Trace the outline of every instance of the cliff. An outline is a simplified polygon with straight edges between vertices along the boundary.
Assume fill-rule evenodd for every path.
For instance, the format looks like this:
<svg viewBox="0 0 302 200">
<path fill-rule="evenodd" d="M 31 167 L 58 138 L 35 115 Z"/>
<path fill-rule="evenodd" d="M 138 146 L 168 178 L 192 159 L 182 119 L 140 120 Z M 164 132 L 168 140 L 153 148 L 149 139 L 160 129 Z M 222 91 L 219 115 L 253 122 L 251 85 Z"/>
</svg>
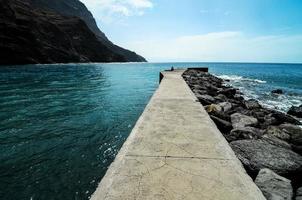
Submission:
<svg viewBox="0 0 302 200">
<path fill-rule="evenodd" d="M 97 27 L 94 18 L 84 5 L 77 0 L 60 0 L 52 1 L 52 4 L 45 0 L 0 0 L 0 64 L 18 64 L 41 63 L 57 63 L 80 62 L 117 62 L 140 61 L 145 61 L 142 57 L 137 55 L 133 52 L 127 50 L 123 51 L 117 51 L 111 46 L 115 47 Z M 70 2 L 76 3 L 74 6 Z"/>
</svg>

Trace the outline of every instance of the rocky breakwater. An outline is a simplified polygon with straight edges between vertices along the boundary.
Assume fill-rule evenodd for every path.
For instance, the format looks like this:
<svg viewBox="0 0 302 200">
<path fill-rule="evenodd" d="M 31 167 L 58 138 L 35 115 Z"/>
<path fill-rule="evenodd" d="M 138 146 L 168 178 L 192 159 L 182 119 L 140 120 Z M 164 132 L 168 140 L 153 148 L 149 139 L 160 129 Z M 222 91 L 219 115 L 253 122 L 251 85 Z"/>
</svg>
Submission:
<svg viewBox="0 0 302 200">
<path fill-rule="evenodd" d="M 297 199 L 301 198 L 302 184 L 302 129 L 298 126 L 302 124 L 297 118 L 285 113 L 263 107 L 257 100 L 251 99 L 247 100 L 243 98 L 241 92 L 237 89 L 227 85 L 227 81 L 216 77 L 208 73 L 195 70 L 187 70 L 182 76 L 224 136 L 245 168 L 248 174 L 252 177 L 267 199 Z"/>
</svg>

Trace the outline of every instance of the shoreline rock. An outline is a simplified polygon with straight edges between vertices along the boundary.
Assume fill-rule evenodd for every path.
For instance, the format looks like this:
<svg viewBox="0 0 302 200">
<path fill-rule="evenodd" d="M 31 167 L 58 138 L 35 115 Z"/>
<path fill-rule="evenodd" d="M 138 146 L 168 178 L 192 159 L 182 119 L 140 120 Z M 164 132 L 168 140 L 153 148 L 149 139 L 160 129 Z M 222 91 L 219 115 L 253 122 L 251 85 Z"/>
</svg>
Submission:
<svg viewBox="0 0 302 200">
<path fill-rule="evenodd" d="M 235 153 L 241 161 L 246 168 L 252 173 L 256 173 L 263 168 L 268 168 L 272 170 L 276 173 L 283 176 L 288 177 L 294 174 L 301 174 L 302 164 L 302 156 L 296 153 L 289 149 L 284 148 L 270 143 L 265 140 L 261 139 L 251 139 L 249 140 L 238 140 L 230 143 L 231 146 Z"/>
<path fill-rule="evenodd" d="M 186 82 L 210 116 L 218 128 L 225 137 L 250 176 L 253 178 L 262 170 L 266 168 L 270 170 L 278 176 L 283 176 L 291 181 L 294 189 L 301 188 L 302 184 L 302 129 L 297 125 L 301 125 L 301 122 L 295 118 L 292 112 L 288 114 L 275 110 L 263 107 L 257 100 L 253 99 L 245 100 L 239 90 L 228 85 L 224 84 L 224 80 L 214 76 L 209 73 L 192 69 L 185 72 L 182 76 Z M 271 91 L 274 94 L 283 94 L 282 90 Z M 274 178 L 271 179 L 273 184 Z M 294 190 L 293 194 L 297 193 Z"/>
<path fill-rule="evenodd" d="M 267 200 L 277 200 L 275 199 L 291 200 L 293 197 L 293 189 L 291 183 L 291 181 L 281 176 L 280 176 L 269 169 L 265 168 L 266 169 L 261 169 L 256 178 L 255 182 L 257 186 L 258 186 L 263 193 Z"/>
<path fill-rule="evenodd" d="M 283 90 L 281 89 L 274 89 L 276 90 L 272 90 L 271 93 L 273 94 L 277 94 L 278 95 L 283 94 Z"/>
<path fill-rule="evenodd" d="M 292 106 L 287 113 L 288 114 L 295 116 L 299 118 L 302 118 L 302 105 L 298 106 L 300 107 L 294 106 Z"/>
</svg>

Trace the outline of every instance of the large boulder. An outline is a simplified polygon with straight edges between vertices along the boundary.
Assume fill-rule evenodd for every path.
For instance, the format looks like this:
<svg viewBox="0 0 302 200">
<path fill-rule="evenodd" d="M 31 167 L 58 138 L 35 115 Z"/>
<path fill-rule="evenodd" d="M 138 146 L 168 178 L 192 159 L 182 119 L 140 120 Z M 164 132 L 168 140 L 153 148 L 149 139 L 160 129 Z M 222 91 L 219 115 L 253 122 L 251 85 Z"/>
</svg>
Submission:
<svg viewBox="0 0 302 200">
<path fill-rule="evenodd" d="M 251 99 L 244 102 L 244 103 L 247 109 L 252 109 L 261 108 L 261 106 L 258 102 L 257 100 Z"/>
<path fill-rule="evenodd" d="M 224 112 L 227 112 L 232 109 L 233 105 L 232 107 L 232 103 L 228 102 L 223 102 L 218 104 L 222 109 Z"/>
<path fill-rule="evenodd" d="M 217 117 L 226 121 L 231 122 L 231 118 L 230 115 L 229 115 L 226 113 L 221 111 L 221 112 L 212 111 L 210 114 L 209 112 L 209 114 Z"/>
<path fill-rule="evenodd" d="M 193 89 L 194 94 L 197 95 L 203 95 L 207 94 L 207 91 L 205 90 Z"/>
<path fill-rule="evenodd" d="M 220 102 L 224 102 L 228 101 L 228 99 L 225 95 L 221 94 L 218 94 L 218 95 L 214 97 L 216 101 Z"/>
<path fill-rule="evenodd" d="M 295 175 L 301 174 L 302 168 L 302 156 L 296 153 L 289 149 L 284 148 L 271 144 L 264 140 L 260 139 L 258 140 L 240 140 L 232 142 L 230 144 L 232 148 L 245 167 L 249 172 L 253 174 L 257 173 L 260 169 L 265 168 L 270 168 L 275 172 L 281 175 L 290 175 L 297 174 Z"/>
<path fill-rule="evenodd" d="M 198 84 L 194 84 L 196 85 L 192 85 L 192 89 L 193 88 L 197 90 L 206 90 L 206 87 L 202 86 Z"/>
<path fill-rule="evenodd" d="M 231 131 L 230 134 L 225 135 L 227 140 L 230 142 L 237 140 L 248 139 L 257 139 L 261 138 L 263 134 L 261 130 L 253 127 L 238 127 L 240 128 L 236 128 Z"/>
<path fill-rule="evenodd" d="M 250 111 L 248 109 L 244 108 L 240 105 L 236 104 L 232 104 L 237 106 L 233 106 L 233 108 L 231 111 L 227 112 L 231 114 L 238 113 L 245 115 L 249 115 Z"/>
<path fill-rule="evenodd" d="M 255 182 L 256 184 L 262 192 L 264 196 L 265 196 L 267 200 L 292 200 L 293 196 L 293 189 L 290 180 L 283 177 L 273 172 L 272 170 L 265 168 L 266 169 L 261 169 L 256 178 Z"/>
<path fill-rule="evenodd" d="M 283 90 L 281 89 L 274 89 L 276 90 L 272 90 L 271 93 L 274 94 L 283 94 Z"/>
<path fill-rule="evenodd" d="M 279 127 L 281 130 L 290 135 L 290 142 L 296 145 L 301 145 L 302 147 L 302 128 L 296 125 L 290 124 L 281 124 Z"/>
<path fill-rule="evenodd" d="M 197 95 L 195 94 L 197 98 L 201 103 L 201 104 L 205 105 L 209 105 L 215 102 L 215 100 L 212 96 L 208 95 L 204 94 L 206 95 Z"/>
<path fill-rule="evenodd" d="M 234 88 L 224 88 L 223 90 L 219 91 L 219 94 L 224 94 L 226 96 L 232 98 L 230 97 L 234 97 L 234 95 L 235 95 L 237 90 Z"/>
<path fill-rule="evenodd" d="M 299 187 L 296 191 L 296 195 L 295 200 L 302 200 L 302 187 Z"/>
<path fill-rule="evenodd" d="M 265 117 L 267 114 L 266 110 L 264 109 L 254 107 L 252 111 L 250 108 L 251 112 L 250 110 L 249 115 L 254 117 L 257 118 L 260 123 L 264 123 L 265 121 Z"/>
<path fill-rule="evenodd" d="M 263 140 L 267 141 L 267 142 L 276 146 L 283 147 L 283 148 L 292 149 L 292 145 L 291 145 L 285 141 L 280 139 L 273 135 L 269 134 L 264 134 L 262 137 Z"/>
<path fill-rule="evenodd" d="M 272 114 L 270 115 L 275 118 L 278 122 L 278 124 L 287 123 L 298 125 L 301 125 L 301 122 L 293 117 L 285 113 L 280 112 L 275 110 L 271 110 Z"/>
<path fill-rule="evenodd" d="M 299 118 L 302 118 L 302 105 L 298 106 L 300 107 L 292 106 L 287 113 L 291 115 L 295 116 Z"/>
<path fill-rule="evenodd" d="M 289 141 L 290 139 L 290 135 L 284 131 L 279 128 L 280 127 L 274 126 L 270 126 L 266 129 L 265 134 L 272 135 L 282 140 Z"/>
<path fill-rule="evenodd" d="M 231 121 L 234 128 L 237 128 L 249 126 L 254 126 L 258 124 L 258 120 L 256 118 L 239 113 L 235 113 L 231 115 Z"/>
<path fill-rule="evenodd" d="M 237 91 L 238 92 L 234 95 L 234 99 L 240 102 L 243 102 L 244 101 L 244 97 L 240 94 L 243 94 L 241 93 Z"/>
<path fill-rule="evenodd" d="M 220 89 L 212 84 L 210 84 L 209 86 L 208 84 L 207 91 L 210 95 L 215 96 L 219 93 L 218 92 Z"/>
<path fill-rule="evenodd" d="M 302 155 L 302 145 L 294 145 L 292 144 L 291 146 L 293 150 L 294 151 L 301 155 Z"/>
<path fill-rule="evenodd" d="M 270 114 L 269 114 L 265 116 L 264 116 L 262 124 L 261 123 L 262 127 L 263 127 L 265 128 L 271 125 L 275 125 L 279 124 L 278 120 Z"/>
<path fill-rule="evenodd" d="M 225 120 L 224 120 L 212 115 L 210 115 L 211 118 L 214 122 L 219 130 L 224 134 L 228 134 L 232 129 L 233 128 L 231 123 Z"/>
</svg>

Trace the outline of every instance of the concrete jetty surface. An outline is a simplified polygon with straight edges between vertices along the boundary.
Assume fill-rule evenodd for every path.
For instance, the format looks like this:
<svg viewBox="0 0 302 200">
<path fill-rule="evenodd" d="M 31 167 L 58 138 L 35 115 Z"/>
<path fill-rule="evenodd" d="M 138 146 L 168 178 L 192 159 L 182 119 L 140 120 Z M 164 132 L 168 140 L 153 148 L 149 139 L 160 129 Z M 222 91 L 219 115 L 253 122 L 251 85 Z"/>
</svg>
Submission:
<svg viewBox="0 0 302 200">
<path fill-rule="evenodd" d="M 168 72 L 163 72 L 163 78 L 159 87 L 156 91 L 136 124 L 129 137 L 123 146 L 93 195 L 91 200 L 178 200 L 182 199 L 195 200 L 265 200 L 261 192 L 246 173 L 227 142 L 196 98 L 181 76 L 184 70 L 176 70 Z"/>
</svg>

